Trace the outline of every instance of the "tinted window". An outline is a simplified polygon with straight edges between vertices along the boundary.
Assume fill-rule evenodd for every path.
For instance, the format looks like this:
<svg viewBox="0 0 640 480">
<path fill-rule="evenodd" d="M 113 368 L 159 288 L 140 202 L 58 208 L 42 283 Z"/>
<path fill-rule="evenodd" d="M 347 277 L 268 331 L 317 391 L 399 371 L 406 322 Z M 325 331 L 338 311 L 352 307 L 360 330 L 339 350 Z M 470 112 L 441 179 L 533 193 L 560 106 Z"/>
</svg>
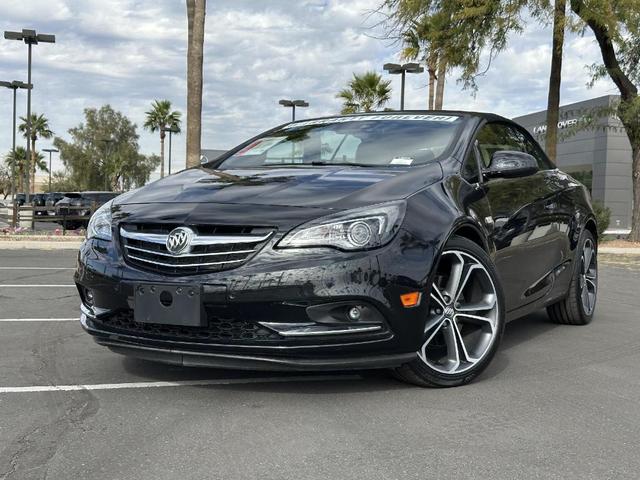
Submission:
<svg viewBox="0 0 640 480">
<path fill-rule="evenodd" d="M 340 164 L 358 164 L 376 166 L 413 165 L 431 162 L 448 153 L 457 138 L 458 130 L 464 121 L 463 117 L 452 115 L 389 114 L 385 115 L 340 117 L 291 123 L 258 138 L 222 162 L 220 168 L 254 167 L 296 164 L 309 165 L 317 163 Z"/>
<path fill-rule="evenodd" d="M 526 136 L 525 135 L 525 140 L 527 147 L 527 153 L 533 156 L 537 160 L 539 168 L 542 170 L 552 169 L 556 167 L 552 163 L 548 158 L 540 146 L 533 140 Z"/>
<path fill-rule="evenodd" d="M 509 150 L 522 152 L 530 154 L 537 160 L 539 168 L 543 170 L 553 168 L 540 147 L 521 130 L 513 126 L 501 123 L 489 123 L 481 128 L 477 136 L 478 146 L 481 156 L 482 161 L 485 167 L 489 166 L 492 156 L 496 151 L 503 150 Z"/>
<path fill-rule="evenodd" d="M 475 153 L 474 148 L 471 148 L 468 153 L 462 168 L 461 175 L 470 183 L 474 183 L 479 181 L 480 175 L 479 166 L 477 158 Z"/>
</svg>

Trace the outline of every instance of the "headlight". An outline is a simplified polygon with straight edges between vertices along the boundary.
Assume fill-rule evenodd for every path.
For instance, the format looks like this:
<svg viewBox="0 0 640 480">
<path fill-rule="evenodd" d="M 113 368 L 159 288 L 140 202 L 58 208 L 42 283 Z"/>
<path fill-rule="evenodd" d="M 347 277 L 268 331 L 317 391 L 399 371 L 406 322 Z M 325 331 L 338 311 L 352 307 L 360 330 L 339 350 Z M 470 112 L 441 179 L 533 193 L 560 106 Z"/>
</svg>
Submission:
<svg viewBox="0 0 640 480">
<path fill-rule="evenodd" d="M 87 229 L 87 239 L 96 238 L 109 241 L 112 239 L 111 222 L 111 212 L 112 200 L 102 205 L 98 210 L 97 209 L 90 219 Z"/>
<path fill-rule="evenodd" d="M 307 223 L 297 228 L 288 234 L 279 242 L 278 247 L 285 248 L 312 247 L 330 247 L 345 250 L 363 250 L 381 246 L 389 242 L 397 232 L 404 216 L 406 204 L 404 201 L 399 201 L 351 210 L 328 216 Z"/>
</svg>

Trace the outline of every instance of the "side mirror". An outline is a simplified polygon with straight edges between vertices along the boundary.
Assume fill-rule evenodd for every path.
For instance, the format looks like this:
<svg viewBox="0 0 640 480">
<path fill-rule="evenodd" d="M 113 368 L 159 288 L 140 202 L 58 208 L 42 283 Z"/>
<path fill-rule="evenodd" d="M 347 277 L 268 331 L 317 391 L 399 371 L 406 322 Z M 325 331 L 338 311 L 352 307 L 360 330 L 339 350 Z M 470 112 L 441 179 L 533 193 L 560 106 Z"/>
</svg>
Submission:
<svg viewBox="0 0 640 480">
<path fill-rule="evenodd" d="M 208 163 L 210 161 L 206 155 L 202 154 L 200 156 L 200 164 L 202 165 Z"/>
<path fill-rule="evenodd" d="M 490 166 L 482 171 L 487 178 L 512 178 L 523 177 L 535 174 L 539 170 L 537 161 L 532 155 L 522 152 L 521 151 L 498 151 L 493 154 Z"/>
</svg>

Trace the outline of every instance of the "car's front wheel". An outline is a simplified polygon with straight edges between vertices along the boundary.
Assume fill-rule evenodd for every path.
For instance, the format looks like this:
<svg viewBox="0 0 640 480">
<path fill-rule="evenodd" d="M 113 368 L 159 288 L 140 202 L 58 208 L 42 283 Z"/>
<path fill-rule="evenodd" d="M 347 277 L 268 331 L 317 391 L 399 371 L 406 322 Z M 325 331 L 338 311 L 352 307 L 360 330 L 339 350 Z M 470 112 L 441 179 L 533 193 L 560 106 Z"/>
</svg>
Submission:
<svg viewBox="0 0 640 480">
<path fill-rule="evenodd" d="M 401 379 L 420 386 L 433 387 L 449 387 L 462 385 L 469 382 L 487 367 L 497 350 L 504 328 L 504 302 L 502 290 L 496 270 L 490 258 L 482 248 L 465 238 L 453 237 L 447 244 L 440 257 L 430 292 L 428 315 L 425 323 L 423 343 L 415 360 L 394 370 L 394 374 Z"/>
</svg>

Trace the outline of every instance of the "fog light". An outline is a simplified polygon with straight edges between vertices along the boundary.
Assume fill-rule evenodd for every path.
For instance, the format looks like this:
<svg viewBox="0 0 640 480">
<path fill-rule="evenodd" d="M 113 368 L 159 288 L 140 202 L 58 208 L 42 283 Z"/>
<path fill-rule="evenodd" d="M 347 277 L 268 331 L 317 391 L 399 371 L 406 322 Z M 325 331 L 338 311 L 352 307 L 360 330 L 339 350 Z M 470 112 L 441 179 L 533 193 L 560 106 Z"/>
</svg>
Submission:
<svg viewBox="0 0 640 480">
<path fill-rule="evenodd" d="M 94 296 L 92 290 L 85 288 L 85 300 L 88 305 L 93 306 L 94 300 Z"/>
<path fill-rule="evenodd" d="M 358 307 L 353 307 L 349 309 L 348 315 L 351 320 L 356 321 L 360 320 L 361 316 L 362 313 L 360 308 Z"/>
</svg>

